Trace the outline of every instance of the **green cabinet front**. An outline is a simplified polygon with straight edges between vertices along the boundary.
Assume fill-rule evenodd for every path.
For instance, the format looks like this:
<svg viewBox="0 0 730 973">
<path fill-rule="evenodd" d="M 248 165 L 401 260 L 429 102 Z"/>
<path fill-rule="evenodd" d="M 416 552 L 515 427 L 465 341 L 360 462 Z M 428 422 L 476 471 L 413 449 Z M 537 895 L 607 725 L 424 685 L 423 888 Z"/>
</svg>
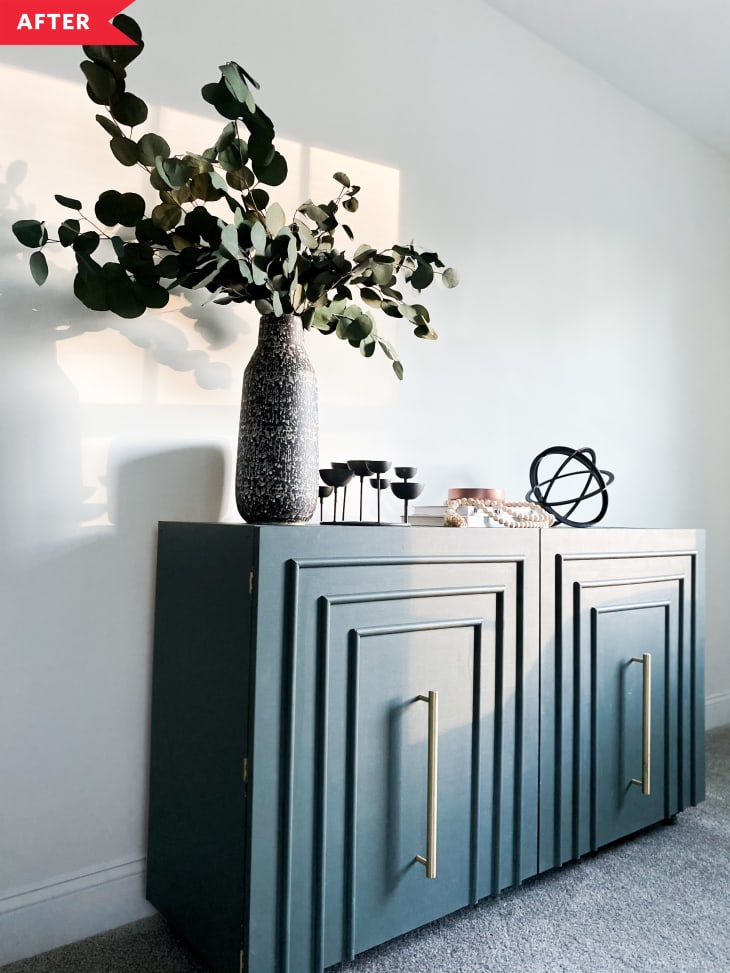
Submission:
<svg viewBox="0 0 730 973">
<path fill-rule="evenodd" d="M 234 973 L 233 964 L 203 937 L 192 938 L 188 915 L 177 903 L 181 883 L 193 883 L 195 862 L 175 862 L 169 853 L 178 828 L 187 840 L 210 830 L 235 851 L 231 864 L 216 861 L 217 879 L 201 871 L 208 884 L 201 909 L 216 912 L 217 886 L 229 891 L 233 874 L 246 870 L 240 925 L 242 963 L 252 973 L 314 973 L 537 873 L 539 688 L 538 628 L 539 540 L 538 531 L 436 531 L 426 528 L 291 528 L 166 524 L 159 529 L 160 560 L 172 578 L 159 578 L 153 709 L 153 730 L 152 751 L 169 753 L 189 741 L 189 727 L 170 725 L 171 695 L 180 690 L 179 668 L 197 670 L 217 667 L 217 641 L 189 640 L 190 620 L 174 622 L 174 643 L 168 637 L 176 587 L 195 597 L 179 609 L 210 620 L 212 634 L 233 627 L 248 668 L 239 705 L 230 707 L 236 686 L 226 686 L 227 717 L 197 725 L 196 732 L 207 741 L 203 756 L 214 777 L 229 774 L 232 792 L 240 792 L 241 764 L 246 761 L 244 847 L 231 831 L 231 810 L 218 812 L 202 794 L 179 803 L 180 781 L 155 758 L 151 786 L 149 898 L 221 973 Z M 238 544 L 242 553 L 232 581 L 230 556 L 221 561 L 228 580 L 217 573 L 212 550 Z M 246 752 L 214 737 L 227 728 L 247 741 Z M 210 768 L 218 743 L 230 756 L 228 768 Z M 435 789 L 429 789 L 429 762 L 435 771 Z M 221 590 L 238 590 L 238 598 L 221 597 Z M 431 721 L 433 694 L 437 694 L 437 718 Z M 198 687 L 185 688 L 192 705 Z M 244 714 L 245 733 L 235 727 Z"/>
<path fill-rule="evenodd" d="M 542 546 L 542 677 L 540 870 L 552 868 L 657 822 L 704 798 L 703 712 L 701 536 L 690 531 L 597 530 L 583 533 L 555 530 L 544 534 Z"/>
<path fill-rule="evenodd" d="M 703 798 L 703 536 L 693 531 L 442 529 L 160 524 L 152 708 L 148 897 L 217 973 L 313 973 L 676 813 Z"/>
</svg>

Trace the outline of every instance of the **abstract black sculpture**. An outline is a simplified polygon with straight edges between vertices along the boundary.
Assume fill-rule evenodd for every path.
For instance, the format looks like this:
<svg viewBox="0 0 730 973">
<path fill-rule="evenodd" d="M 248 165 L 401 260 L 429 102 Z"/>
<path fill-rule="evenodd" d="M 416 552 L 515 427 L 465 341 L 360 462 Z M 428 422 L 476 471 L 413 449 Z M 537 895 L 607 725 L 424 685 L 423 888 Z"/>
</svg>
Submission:
<svg viewBox="0 0 730 973">
<path fill-rule="evenodd" d="M 608 505 L 607 487 L 615 480 L 612 472 L 597 469 L 595 451 L 587 446 L 577 449 L 561 446 L 555 446 L 542 451 L 532 462 L 529 473 L 531 490 L 526 496 L 527 500 L 538 504 L 555 517 L 558 522 L 571 527 L 589 527 L 599 522 L 605 515 Z M 561 480 L 577 476 L 585 476 L 585 482 L 579 494 L 563 499 L 550 498 L 556 483 Z M 585 501 L 597 496 L 601 498 L 599 512 L 589 519 L 579 521 L 572 518 L 574 511 Z M 550 477 L 540 479 L 540 464 L 549 457 L 564 457 Z M 576 464 L 578 469 L 566 469 L 571 464 Z M 558 508 L 569 508 L 566 513 L 561 513 Z"/>
</svg>

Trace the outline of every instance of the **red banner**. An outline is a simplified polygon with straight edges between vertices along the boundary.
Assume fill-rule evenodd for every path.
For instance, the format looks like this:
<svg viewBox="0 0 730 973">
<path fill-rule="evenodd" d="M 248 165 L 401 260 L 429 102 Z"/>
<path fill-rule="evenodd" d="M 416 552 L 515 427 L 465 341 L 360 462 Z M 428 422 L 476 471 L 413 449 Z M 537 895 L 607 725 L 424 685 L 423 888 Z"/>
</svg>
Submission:
<svg viewBox="0 0 730 973">
<path fill-rule="evenodd" d="M 110 23 L 111 19 L 131 4 L 134 0 L 0 0 L 0 45 L 128 45 L 136 43 Z"/>
</svg>

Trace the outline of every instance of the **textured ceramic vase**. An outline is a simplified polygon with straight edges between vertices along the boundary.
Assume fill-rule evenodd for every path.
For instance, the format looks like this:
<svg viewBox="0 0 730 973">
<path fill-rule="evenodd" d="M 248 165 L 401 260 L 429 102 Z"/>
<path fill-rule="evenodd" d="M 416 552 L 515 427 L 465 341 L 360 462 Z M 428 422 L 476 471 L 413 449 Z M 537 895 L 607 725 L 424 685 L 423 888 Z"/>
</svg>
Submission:
<svg viewBox="0 0 730 973">
<path fill-rule="evenodd" d="M 316 376 L 306 353 L 303 328 L 300 320 L 293 316 L 277 318 L 272 315 L 261 318 L 258 344 L 244 372 L 236 472 L 236 501 L 239 513 L 247 523 L 299 523 L 309 521 L 315 510 L 318 493 L 318 406 Z"/>
</svg>

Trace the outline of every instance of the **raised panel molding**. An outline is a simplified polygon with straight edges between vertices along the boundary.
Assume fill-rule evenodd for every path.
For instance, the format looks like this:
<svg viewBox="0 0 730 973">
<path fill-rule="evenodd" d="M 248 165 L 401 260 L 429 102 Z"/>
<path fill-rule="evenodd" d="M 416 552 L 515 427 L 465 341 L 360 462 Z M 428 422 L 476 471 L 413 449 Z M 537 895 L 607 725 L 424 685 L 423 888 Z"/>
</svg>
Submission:
<svg viewBox="0 0 730 973">
<path fill-rule="evenodd" d="M 688 549 L 681 549 L 671 532 L 660 536 L 668 547 L 643 549 L 641 544 L 652 532 L 600 531 L 614 550 L 599 550 L 603 537 L 594 542 L 594 550 L 570 550 L 584 540 L 574 533 L 550 532 L 543 539 L 542 630 L 553 634 L 542 642 L 542 678 L 540 871 L 556 867 L 642 826 L 642 815 L 650 824 L 702 799 L 704 792 L 702 666 L 703 619 L 696 616 L 696 604 L 701 603 L 703 579 L 699 576 L 696 532 L 685 532 Z M 662 779 L 653 783 L 654 796 L 638 802 L 633 826 L 618 823 L 628 812 L 616 812 L 617 820 L 609 826 L 601 785 L 606 783 L 601 761 L 610 746 L 627 747 L 619 725 L 612 745 L 599 730 L 601 708 L 618 687 L 602 685 L 599 673 L 606 653 L 599 644 L 608 619 L 621 614 L 636 620 L 651 609 L 661 611 L 661 674 L 655 668 L 652 683 L 654 720 L 654 777 L 662 763 Z M 642 655 L 640 645 L 627 646 L 626 659 Z M 617 667 L 612 678 L 623 679 Z M 625 802 L 634 800 L 629 789 Z M 614 698 L 620 713 L 622 703 Z M 662 808 L 657 812 L 657 794 Z"/>
<path fill-rule="evenodd" d="M 536 731 L 525 734 L 525 706 L 536 710 L 539 687 L 536 643 L 532 639 L 526 660 L 524 610 L 525 557 L 459 555 L 289 558 L 286 565 L 286 626 L 283 687 L 285 736 L 282 766 L 282 852 L 279 931 L 279 962 L 282 973 L 292 971 L 311 947 L 312 969 L 317 970 L 354 955 L 356 938 L 356 890 L 354 846 L 357 716 L 357 676 L 363 644 L 386 636 L 407 635 L 415 646 L 427 633 L 468 628 L 473 634 L 474 678 L 472 701 L 484 699 L 483 678 L 489 679 L 489 711 L 474 738 L 473 767 L 478 771 L 470 802 L 472 841 L 481 847 L 469 880 L 469 896 L 454 909 L 535 874 L 537 854 L 537 785 L 524 787 L 519 767 L 538 764 Z M 328 778 L 340 779 L 339 767 L 332 771 L 333 725 L 344 734 L 344 749 L 338 755 L 348 792 L 336 816 L 344 819 L 346 868 L 341 878 L 328 871 L 328 834 L 339 834 L 340 824 L 333 821 L 333 798 L 328 795 Z M 312 786 L 297 773 L 311 751 L 313 758 Z M 311 902 L 311 942 L 301 933 L 310 923 L 302 919 L 303 899 Z M 300 931 L 292 920 L 295 889 Z M 299 646 L 315 644 L 316 653 L 302 655 Z M 489 851 L 475 838 L 480 830 Z"/>
</svg>

